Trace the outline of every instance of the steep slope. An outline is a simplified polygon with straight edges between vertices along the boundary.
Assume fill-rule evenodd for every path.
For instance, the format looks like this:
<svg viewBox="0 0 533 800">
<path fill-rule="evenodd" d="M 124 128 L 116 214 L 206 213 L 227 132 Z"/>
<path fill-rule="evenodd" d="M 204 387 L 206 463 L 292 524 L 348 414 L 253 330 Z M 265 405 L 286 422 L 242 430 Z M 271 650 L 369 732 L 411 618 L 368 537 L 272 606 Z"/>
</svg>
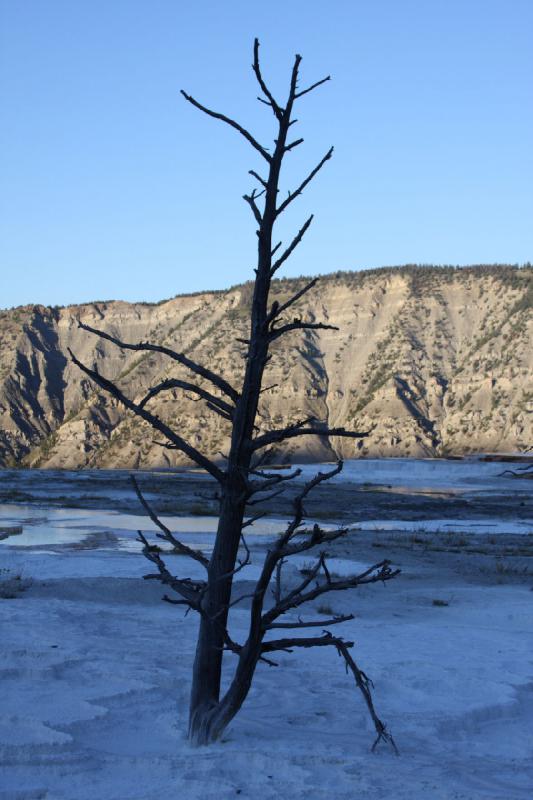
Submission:
<svg viewBox="0 0 533 800">
<path fill-rule="evenodd" d="M 340 329 L 287 335 L 274 345 L 261 407 L 261 427 L 278 427 L 311 415 L 334 426 L 372 431 L 365 440 L 332 440 L 314 437 L 290 441 L 283 456 L 314 459 L 368 455 L 413 456 L 490 451 L 506 452 L 526 449 L 532 446 L 533 377 L 533 269 L 496 266 L 467 268 L 406 267 L 325 276 L 293 312 L 299 316 L 334 323 Z M 53 467 L 141 466 L 184 464 L 181 455 L 154 442 L 153 432 L 109 398 L 98 393 L 70 361 L 67 349 L 114 381 L 132 398 L 141 399 L 151 387 L 168 377 L 184 377 L 185 372 L 162 354 L 125 352 L 78 329 L 77 319 L 128 341 L 153 341 L 190 354 L 238 385 L 243 365 L 244 346 L 236 340 L 246 337 L 250 283 L 227 291 L 177 297 L 156 305 L 109 302 L 62 308 L 27 307 L 0 312 L 0 463 Z M 178 428 L 181 435 L 211 455 L 221 457 L 227 445 L 228 424 L 179 390 L 160 394 L 150 401 L 150 409 Z M 304 284 L 304 279 L 276 281 L 273 298 L 282 301 Z"/>
</svg>

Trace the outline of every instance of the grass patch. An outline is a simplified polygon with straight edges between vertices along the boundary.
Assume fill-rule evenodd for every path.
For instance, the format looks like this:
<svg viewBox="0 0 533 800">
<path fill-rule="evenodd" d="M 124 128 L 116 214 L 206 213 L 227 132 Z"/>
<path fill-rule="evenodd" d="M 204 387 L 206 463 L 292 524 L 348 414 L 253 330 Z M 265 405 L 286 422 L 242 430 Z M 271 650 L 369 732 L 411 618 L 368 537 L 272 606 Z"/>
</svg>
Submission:
<svg viewBox="0 0 533 800">
<path fill-rule="evenodd" d="M 0 599 L 14 599 L 31 586 L 31 580 L 24 577 L 22 573 L 16 573 L 3 567 L 0 571 Z"/>
<path fill-rule="evenodd" d="M 195 503 L 188 509 L 188 513 L 193 516 L 214 516 L 213 506 L 211 505 L 199 503 Z"/>
</svg>

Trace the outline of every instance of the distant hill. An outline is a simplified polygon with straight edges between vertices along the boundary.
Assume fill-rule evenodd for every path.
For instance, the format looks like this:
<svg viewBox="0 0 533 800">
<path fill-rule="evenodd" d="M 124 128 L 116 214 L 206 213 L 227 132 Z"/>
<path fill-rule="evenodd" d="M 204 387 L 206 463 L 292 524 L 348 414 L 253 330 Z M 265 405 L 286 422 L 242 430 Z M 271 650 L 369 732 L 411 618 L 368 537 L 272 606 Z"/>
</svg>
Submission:
<svg viewBox="0 0 533 800">
<path fill-rule="evenodd" d="M 533 268 L 496 265 L 463 268 L 405 267 L 326 275 L 293 313 L 338 325 L 339 329 L 288 335 L 274 345 L 261 402 L 262 427 L 279 427 L 300 418 L 314 416 L 331 425 L 373 431 L 364 441 L 306 437 L 283 450 L 283 457 L 317 460 L 363 456 L 437 456 L 486 451 L 511 452 L 532 447 L 533 377 Z M 184 464 L 180 454 L 153 443 L 153 432 L 109 398 L 99 393 L 69 360 L 68 347 L 81 359 L 120 384 L 131 397 L 140 399 L 150 386 L 181 371 L 163 355 L 125 352 L 77 328 L 77 318 L 133 343 L 142 340 L 166 344 L 218 370 L 237 385 L 243 365 L 244 346 L 235 340 L 246 336 L 251 283 L 224 291 L 199 293 L 152 304 L 113 301 L 66 307 L 27 306 L 0 312 L 0 464 L 48 467 L 122 467 Z M 228 425 L 201 403 L 175 392 L 158 395 L 150 408 L 177 427 L 181 435 L 213 456 L 227 449 Z M 273 297 L 281 301 L 305 283 L 302 279 L 275 281 Z"/>
</svg>

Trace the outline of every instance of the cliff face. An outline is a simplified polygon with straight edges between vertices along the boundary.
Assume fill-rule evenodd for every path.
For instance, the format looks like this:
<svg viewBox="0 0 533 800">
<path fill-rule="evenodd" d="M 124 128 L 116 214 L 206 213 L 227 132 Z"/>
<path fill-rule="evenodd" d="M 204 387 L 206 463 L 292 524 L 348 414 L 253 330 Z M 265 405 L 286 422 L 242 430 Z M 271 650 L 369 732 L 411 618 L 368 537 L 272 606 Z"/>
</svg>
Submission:
<svg viewBox="0 0 533 800">
<path fill-rule="evenodd" d="M 493 267 L 460 269 L 406 268 L 328 275 L 295 308 L 292 314 L 337 325 L 339 329 L 287 335 L 274 344 L 261 402 L 261 428 L 281 427 L 303 417 L 313 416 L 334 426 L 373 431 L 365 440 L 331 440 L 309 437 L 291 441 L 282 453 L 296 459 L 330 459 L 336 456 L 426 456 L 486 451 L 516 451 L 532 447 L 533 378 L 533 268 Z M 185 377 L 184 371 L 163 355 L 124 351 L 77 328 L 77 319 L 129 342 L 150 341 L 184 352 L 222 374 L 237 387 L 242 373 L 244 346 L 235 340 L 246 337 L 250 284 L 221 292 L 178 297 L 157 305 L 104 302 L 64 308 L 26 307 L 0 312 L 0 464 L 51 467 L 122 467 L 185 464 L 180 454 L 154 443 L 154 433 L 111 399 L 99 393 L 71 362 L 67 349 L 117 383 L 132 398 L 140 400 L 150 387 L 169 377 Z M 180 391 L 164 392 L 150 401 L 149 409 L 174 426 L 184 438 L 213 457 L 227 450 L 228 424 Z M 281 302 L 305 283 L 302 279 L 276 282 L 273 297 Z"/>
</svg>

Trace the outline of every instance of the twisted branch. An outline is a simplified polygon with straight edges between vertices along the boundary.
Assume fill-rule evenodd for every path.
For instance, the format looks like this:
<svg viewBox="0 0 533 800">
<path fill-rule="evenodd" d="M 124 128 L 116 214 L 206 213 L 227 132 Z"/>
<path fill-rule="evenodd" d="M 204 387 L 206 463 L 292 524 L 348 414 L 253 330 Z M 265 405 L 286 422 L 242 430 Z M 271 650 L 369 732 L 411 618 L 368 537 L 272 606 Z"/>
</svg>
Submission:
<svg viewBox="0 0 533 800">
<path fill-rule="evenodd" d="M 272 266 L 270 272 L 272 277 L 275 273 L 290 256 L 300 242 L 313 221 L 314 215 L 310 215 L 309 217 L 293 239 L 290 244 Z"/>
<path fill-rule="evenodd" d="M 106 332 L 92 327 L 78 320 L 78 327 L 113 343 L 121 349 L 136 351 L 144 351 L 161 353 L 169 357 L 210 382 L 218 388 L 235 402 L 239 400 L 239 393 L 226 381 L 219 375 L 197 363 L 182 353 L 178 353 L 170 348 L 145 342 L 133 343 L 126 343 Z"/>
<path fill-rule="evenodd" d="M 270 431 L 255 438 L 252 443 L 252 447 L 254 451 L 267 446 L 300 436 L 312 435 L 321 436 L 336 436 L 359 439 L 367 437 L 369 432 L 363 432 L 347 431 L 344 427 L 334 428 L 305 428 L 295 425 L 282 429 Z"/>
<path fill-rule="evenodd" d="M 259 58 L 259 42 L 256 37 L 254 40 L 254 51 L 253 70 L 262 91 L 268 100 L 264 102 L 260 97 L 258 99 L 270 106 L 274 114 L 279 121 L 283 115 L 283 110 L 275 100 L 263 79 L 260 67 Z"/>
<path fill-rule="evenodd" d="M 214 111 L 204 106 L 183 90 L 179 90 L 186 100 L 194 106 L 209 116 L 222 121 L 237 130 L 262 156 L 269 164 L 272 158 L 265 148 L 242 126 L 234 120 L 223 114 Z"/>
<path fill-rule="evenodd" d="M 150 389 L 145 396 L 139 403 L 139 407 L 143 408 L 150 400 L 161 392 L 178 388 L 191 392 L 207 402 L 208 407 L 226 419 L 232 419 L 234 411 L 234 407 L 220 398 L 214 395 L 208 391 L 192 383 L 176 379 L 167 379 Z"/>
<path fill-rule="evenodd" d="M 211 474 L 220 483 L 224 483 L 225 475 L 214 463 L 172 430 L 160 419 L 126 397 L 120 389 L 111 381 L 102 376 L 96 369 L 91 369 L 78 360 L 69 347 L 69 353 L 73 362 L 89 377 L 103 389 L 120 402 L 127 408 L 143 419 L 166 437 L 174 448 L 180 450 L 199 466 Z"/>
<path fill-rule="evenodd" d="M 163 532 L 160 534 L 155 534 L 160 538 L 165 540 L 170 543 L 176 553 L 187 556 L 200 563 L 207 569 L 209 561 L 201 552 L 189 547 L 181 542 L 160 519 L 148 503 L 141 491 L 137 480 L 135 476 L 131 474 L 130 478 L 139 501 L 152 521 Z"/>
</svg>

